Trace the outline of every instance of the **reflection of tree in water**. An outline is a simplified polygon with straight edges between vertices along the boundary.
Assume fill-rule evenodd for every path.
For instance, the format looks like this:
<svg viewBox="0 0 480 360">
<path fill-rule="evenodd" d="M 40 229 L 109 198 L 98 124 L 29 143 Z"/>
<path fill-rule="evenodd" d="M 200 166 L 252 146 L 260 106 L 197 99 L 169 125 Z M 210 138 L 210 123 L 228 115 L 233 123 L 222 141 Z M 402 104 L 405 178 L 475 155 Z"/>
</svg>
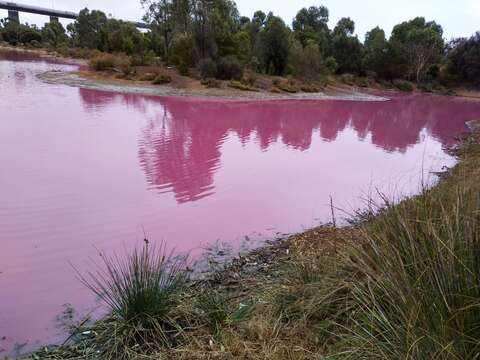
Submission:
<svg viewBox="0 0 480 360">
<path fill-rule="evenodd" d="M 290 102 L 286 101 L 258 102 L 238 102 L 202 101 L 178 98 L 161 98 L 96 92 L 91 90 L 80 90 L 81 96 L 88 108 L 108 106 L 115 98 L 145 114 L 149 113 L 147 124 L 142 132 L 142 138 L 139 142 L 139 160 L 152 187 L 162 191 L 173 191 L 179 203 L 194 201 L 211 194 L 214 188 L 213 175 L 220 165 L 221 145 L 230 132 L 236 133 L 243 144 L 254 139 L 264 151 L 273 143 L 280 141 L 286 145 L 300 151 L 309 150 L 312 138 L 316 130 L 324 141 L 334 141 L 347 126 L 355 130 L 359 138 L 364 139 L 369 135 L 374 145 L 388 152 L 405 152 L 408 147 L 418 143 L 421 132 L 425 129 L 445 146 L 452 145 L 456 136 L 465 130 L 465 121 L 480 117 L 480 103 L 458 99 L 429 96 L 404 96 L 385 102 L 317 101 Z"/>
</svg>

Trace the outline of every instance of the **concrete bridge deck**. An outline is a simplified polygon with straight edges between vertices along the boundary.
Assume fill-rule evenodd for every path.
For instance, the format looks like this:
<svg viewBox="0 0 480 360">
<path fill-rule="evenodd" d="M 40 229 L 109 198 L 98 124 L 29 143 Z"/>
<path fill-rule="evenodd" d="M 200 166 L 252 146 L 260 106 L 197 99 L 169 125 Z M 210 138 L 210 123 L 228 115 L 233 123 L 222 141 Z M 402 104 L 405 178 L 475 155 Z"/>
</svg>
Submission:
<svg viewBox="0 0 480 360">
<path fill-rule="evenodd" d="M 74 12 L 57 10 L 41 7 L 28 5 L 5 1 L 0 0 L 0 9 L 8 10 L 8 19 L 15 21 L 20 22 L 19 12 L 21 12 L 49 16 L 51 21 L 58 21 L 59 18 L 71 19 L 73 20 L 78 18 L 79 14 Z M 128 22 L 134 24 L 137 28 L 144 29 L 149 29 L 150 27 L 147 23 L 127 21 Z"/>
</svg>

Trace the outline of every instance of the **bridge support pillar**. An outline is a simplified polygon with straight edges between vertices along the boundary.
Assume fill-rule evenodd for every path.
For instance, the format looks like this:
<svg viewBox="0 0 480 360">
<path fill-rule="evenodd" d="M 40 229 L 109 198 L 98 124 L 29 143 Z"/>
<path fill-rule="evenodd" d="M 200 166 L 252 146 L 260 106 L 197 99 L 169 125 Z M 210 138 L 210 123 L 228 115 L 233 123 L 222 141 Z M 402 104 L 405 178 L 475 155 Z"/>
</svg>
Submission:
<svg viewBox="0 0 480 360">
<path fill-rule="evenodd" d="M 14 21 L 18 23 L 20 22 L 19 17 L 19 12 L 15 10 L 8 10 L 8 18 L 10 21 Z"/>
<path fill-rule="evenodd" d="M 57 23 L 59 22 L 59 18 L 56 16 L 50 16 L 50 23 L 57 22 Z"/>
</svg>

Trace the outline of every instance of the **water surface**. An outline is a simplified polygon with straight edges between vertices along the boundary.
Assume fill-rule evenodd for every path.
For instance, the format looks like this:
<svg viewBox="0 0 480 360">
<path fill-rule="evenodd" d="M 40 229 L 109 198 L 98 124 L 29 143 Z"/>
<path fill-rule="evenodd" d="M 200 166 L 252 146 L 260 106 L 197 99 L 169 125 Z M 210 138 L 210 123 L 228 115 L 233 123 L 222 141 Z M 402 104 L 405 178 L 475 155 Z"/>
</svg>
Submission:
<svg viewBox="0 0 480 360">
<path fill-rule="evenodd" d="M 10 60 L 0 60 L 0 346 L 9 354 L 15 346 L 20 353 L 41 343 L 63 339 L 54 322 L 64 303 L 70 303 L 81 312 L 90 308 L 95 300 L 75 278 L 71 263 L 81 271 L 89 266 L 88 259 L 97 257 L 96 249 L 121 251 L 141 242 L 146 232 L 151 241 L 165 241 L 179 252 L 200 253 L 202 248 L 219 240 L 237 246 L 247 239 L 264 239 L 301 230 L 330 220 L 330 195 L 337 206 L 349 211 L 362 205 L 361 198 L 374 189 L 395 195 L 416 193 L 423 177 L 455 162 L 445 151 L 466 128 L 465 122 L 480 117 L 480 103 L 461 99 L 414 95 L 398 96 L 387 102 L 301 101 L 243 102 L 154 97 L 111 93 L 42 83 L 35 75 L 51 69 L 73 70 L 73 66 L 31 61 Z"/>
</svg>

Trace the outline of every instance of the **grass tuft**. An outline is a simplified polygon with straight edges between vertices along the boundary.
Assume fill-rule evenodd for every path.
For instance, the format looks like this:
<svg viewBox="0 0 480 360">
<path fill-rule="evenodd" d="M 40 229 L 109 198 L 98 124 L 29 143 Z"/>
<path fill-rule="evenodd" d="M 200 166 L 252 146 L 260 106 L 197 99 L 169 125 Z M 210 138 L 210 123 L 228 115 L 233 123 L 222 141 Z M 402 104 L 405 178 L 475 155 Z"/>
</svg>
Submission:
<svg viewBox="0 0 480 360">
<path fill-rule="evenodd" d="M 136 249 L 125 257 L 101 255 L 103 266 L 85 276 L 81 276 L 81 281 L 110 309 L 110 316 L 97 324 L 95 330 L 98 334 L 96 341 L 101 352 L 105 354 L 106 358 L 125 359 L 130 358 L 131 352 L 146 354 L 162 346 L 173 346 L 178 342 L 181 336 L 181 330 L 172 316 L 172 311 L 178 304 L 180 300 L 180 294 L 186 282 L 186 276 L 184 271 L 185 261 L 166 254 L 164 246 L 157 248 L 146 245 L 140 250 Z"/>
</svg>

